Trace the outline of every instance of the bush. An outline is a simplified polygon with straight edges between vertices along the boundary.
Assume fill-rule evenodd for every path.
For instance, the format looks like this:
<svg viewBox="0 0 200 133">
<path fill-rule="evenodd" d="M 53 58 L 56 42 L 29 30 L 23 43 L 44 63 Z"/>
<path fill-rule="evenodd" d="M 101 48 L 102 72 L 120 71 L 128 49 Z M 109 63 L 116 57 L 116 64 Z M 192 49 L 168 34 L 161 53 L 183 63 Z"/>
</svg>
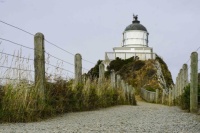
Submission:
<svg viewBox="0 0 200 133">
<path fill-rule="evenodd" d="M 111 70 L 114 70 L 116 72 L 123 68 L 123 66 L 127 65 L 128 64 L 133 62 L 134 61 L 134 57 L 128 58 L 130 59 L 124 59 L 126 60 L 117 57 L 115 60 L 111 61 L 108 67 L 107 68 L 108 71 L 107 71 L 105 75 L 106 75 L 107 78 L 110 74 L 111 72 Z"/>
<path fill-rule="evenodd" d="M 184 93 L 181 95 L 180 100 L 180 105 L 182 109 L 190 109 L 190 85 L 186 86 L 184 89 Z"/>
<path fill-rule="evenodd" d="M 184 88 L 184 92 L 180 97 L 180 104 L 178 105 L 180 105 L 182 109 L 189 110 L 190 108 L 190 84 Z M 200 85 L 198 85 L 198 103 L 200 103 Z"/>
<path fill-rule="evenodd" d="M 98 60 L 95 66 L 89 70 L 87 74 L 85 75 L 88 77 L 92 79 L 98 78 L 99 76 L 99 66 L 102 62 L 102 60 Z"/>
<path fill-rule="evenodd" d="M 0 106 L 0 122 L 26 122 L 37 121 L 67 112 L 88 110 L 92 110 L 105 107 L 122 104 L 137 104 L 130 101 L 124 97 L 124 93 L 121 88 L 113 89 L 110 85 L 110 81 L 106 81 L 102 86 L 98 86 L 96 80 L 85 84 L 81 84 L 73 87 L 72 80 L 68 81 L 60 79 L 55 82 L 56 83 L 52 83 L 46 82 L 46 93 L 45 100 L 41 97 L 40 97 L 36 87 L 32 85 L 26 84 L 28 83 L 19 84 L 15 86 L 11 84 L 7 84 L 2 88 Z"/>
</svg>

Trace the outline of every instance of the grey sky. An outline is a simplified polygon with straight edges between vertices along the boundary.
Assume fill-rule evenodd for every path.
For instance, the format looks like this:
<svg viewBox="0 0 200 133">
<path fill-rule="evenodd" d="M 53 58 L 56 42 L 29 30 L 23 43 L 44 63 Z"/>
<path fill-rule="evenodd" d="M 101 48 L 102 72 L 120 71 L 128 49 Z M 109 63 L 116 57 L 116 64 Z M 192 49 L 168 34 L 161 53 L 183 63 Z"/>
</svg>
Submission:
<svg viewBox="0 0 200 133">
<path fill-rule="evenodd" d="M 149 39 L 149 46 L 153 48 L 155 53 L 161 56 L 167 64 L 172 74 L 174 80 L 182 64 L 188 61 L 191 52 L 195 51 L 200 45 L 199 39 L 200 37 L 200 0 L 125 0 L 62 0 L 57 1 L 53 0 L 0 0 L 0 19 L 14 25 L 26 30 L 32 33 L 41 32 L 45 35 L 45 38 L 68 51 L 74 53 L 80 53 L 84 59 L 91 61 L 95 63 L 99 59 L 104 59 L 104 53 L 112 50 L 113 47 L 120 46 L 122 39 L 122 33 L 126 27 L 132 22 L 132 14 L 138 14 L 140 22 L 145 26 L 150 34 Z M 0 23 L 0 37 L 8 39 L 28 46 L 33 47 L 33 37 L 22 32 Z M 73 63 L 73 57 L 69 54 L 65 53 L 46 43 L 46 49 L 51 53 L 62 59 Z M 14 46 L 10 47 L 4 42 L 0 46 L 0 50 L 8 51 L 12 53 L 11 50 L 19 49 Z M 90 69 L 94 65 L 83 61 L 83 67 Z M 68 69 L 73 71 L 73 67 L 67 66 Z M 30 52 L 23 50 L 25 54 Z"/>
</svg>

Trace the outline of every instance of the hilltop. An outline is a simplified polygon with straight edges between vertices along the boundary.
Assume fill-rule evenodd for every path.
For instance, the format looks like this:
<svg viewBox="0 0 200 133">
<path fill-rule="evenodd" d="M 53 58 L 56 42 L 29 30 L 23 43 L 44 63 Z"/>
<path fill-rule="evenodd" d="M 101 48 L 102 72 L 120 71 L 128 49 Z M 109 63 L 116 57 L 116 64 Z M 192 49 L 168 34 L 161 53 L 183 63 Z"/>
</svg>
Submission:
<svg viewBox="0 0 200 133">
<path fill-rule="evenodd" d="M 169 70 L 167 65 L 161 57 L 157 56 L 156 55 L 156 59 L 154 59 L 143 61 L 133 57 L 130 58 L 125 60 L 118 58 L 116 58 L 116 60 L 111 61 L 109 66 L 107 67 L 108 71 L 105 72 L 106 77 L 108 78 L 110 74 L 111 70 L 113 70 L 122 77 L 125 81 L 137 89 L 137 93 L 142 86 L 148 90 L 155 91 L 155 89 L 160 89 L 160 90 L 169 88 L 174 84 L 172 78 L 171 73 Z M 87 75 L 94 78 L 94 77 L 98 77 L 99 69 L 99 64 L 103 61 L 99 60 L 95 66 L 87 73 Z"/>
</svg>

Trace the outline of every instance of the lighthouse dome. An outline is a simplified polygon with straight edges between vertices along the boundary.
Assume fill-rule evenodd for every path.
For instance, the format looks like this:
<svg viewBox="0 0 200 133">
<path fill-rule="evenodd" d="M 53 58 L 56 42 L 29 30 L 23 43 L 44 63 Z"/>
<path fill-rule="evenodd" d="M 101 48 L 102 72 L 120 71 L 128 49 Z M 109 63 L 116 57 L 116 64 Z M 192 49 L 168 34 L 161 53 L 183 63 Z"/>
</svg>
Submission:
<svg viewBox="0 0 200 133">
<path fill-rule="evenodd" d="M 137 16 L 133 17 L 136 19 L 133 21 L 132 20 L 132 24 L 128 25 L 125 29 L 125 31 L 133 30 L 137 30 L 146 31 L 147 33 L 147 29 L 141 24 L 140 25 L 140 21 L 136 20 L 139 18 Z"/>
<path fill-rule="evenodd" d="M 125 47 L 148 47 L 148 36 L 149 34 L 146 28 L 141 24 L 140 25 L 140 21 L 138 21 L 138 17 L 137 15 L 133 15 L 134 19 L 130 25 L 126 27 L 124 32 L 123 33 L 123 39 L 122 46 Z"/>
</svg>

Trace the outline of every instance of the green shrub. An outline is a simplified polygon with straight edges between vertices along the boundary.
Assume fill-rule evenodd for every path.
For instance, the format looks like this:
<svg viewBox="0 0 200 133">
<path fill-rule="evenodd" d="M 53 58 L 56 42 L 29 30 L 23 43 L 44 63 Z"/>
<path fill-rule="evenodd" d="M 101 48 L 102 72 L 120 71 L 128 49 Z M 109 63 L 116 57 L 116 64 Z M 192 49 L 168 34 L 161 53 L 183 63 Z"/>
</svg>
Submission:
<svg viewBox="0 0 200 133">
<path fill-rule="evenodd" d="M 98 60 L 95 66 L 89 70 L 87 74 L 85 75 L 88 77 L 92 79 L 95 79 L 99 77 L 99 66 L 102 62 L 102 60 Z"/>
<path fill-rule="evenodd" d="M 0 100 L 0 122 L 25 122 L 38 121 L 42 119 L 48 118 L 62 113 L 75 111 L 92 110 L 105 107 L 122 104 L 137 104 L 130 101 L 124 97 L 124 93 L 121 88 L 113 89 L 110 84 L 110 81 L 105 81 L 102 86 L 98 86 L 96 79 L 89 83 L 77 85 L 78 86 L 73 87 L 72 80 L 68 81 L 60 79 L 55 82 L 56 83 L 52 83 L 46 82 L 46 93 L 45 100 L 39 96 L 37 89 L 35 86 L 27 84 L 28 83 L 19 84 L 15 86 L 11 84 L 6 84 L 2 89 L 0 95 L 2 96 Z"/>
<path fill-rule="evenodd" d="M 180 105 L 182 109 L 190 109 L 190 85 L 189 85 L 185 87 L 184 90 L 183 94 L 181 95 L 179 99 L 180 99 Z"/>
<path fill-rule="evenodd" d="M 123 68 L 123 66 L 127 65 L 128 64 L 133 62 L 134 61 L 134 57 L 128 58 L 130 59 L 124 59 L 126 60 L 117 57 L 115 60 L 111 61 L 108 67 L 107 66 L 107 70 L 105 74 L 106 77 L 110 77 L 109 76 L 112 70 L 114 70 L 116 72 Z"/>
<path fill-rule="evenodd" d="M 179 105 L 180 105 L 182 109 L 189 110 L 190 108 L 190 84 L 184 88 L 184 92 L 183 93 L 180 97 L 180 99 L 179 97 L 180 101 Z M 200 103 L 199 100 L 200 102 L 200 85 L 198 85 L 198 103 Z"/>
</svg>

